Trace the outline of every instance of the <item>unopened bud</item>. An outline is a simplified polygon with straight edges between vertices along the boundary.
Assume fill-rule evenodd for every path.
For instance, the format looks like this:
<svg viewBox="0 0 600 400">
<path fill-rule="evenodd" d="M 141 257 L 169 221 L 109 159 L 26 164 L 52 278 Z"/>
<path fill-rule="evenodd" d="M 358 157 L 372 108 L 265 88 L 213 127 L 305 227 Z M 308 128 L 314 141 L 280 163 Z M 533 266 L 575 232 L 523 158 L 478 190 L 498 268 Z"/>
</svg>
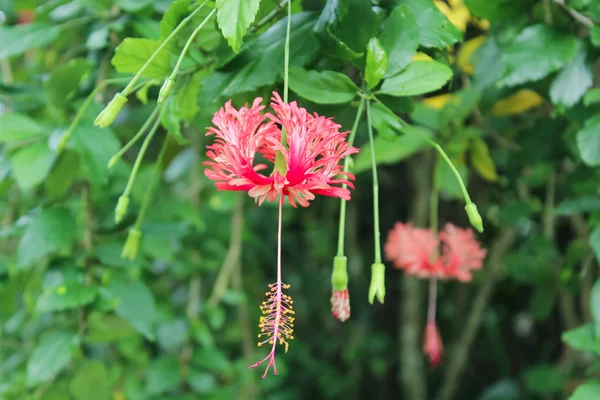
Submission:
<svg viewBox="0 0 600 400">
<path fill-rule="evenodd" d="M 376 297 L 382 305 L 385 297 L 385 268 L 384 264 L 380 263 L 375 263 L 371 265 L 372 271 L 371 280 L 369 290 L 368 297 L 370 304 L 373 304 L 374 298 Z"/>
<path fill-rule="evenodd" d="M 123 196 L 123 195 L 119 197 L 117 205 L 115 209 L 115 223 L 119 224 L 127 212 L 128 207 L 129 203 L 129 197 L 127 196 Z"/>
<path fill-rule="evenodd" d="M 336 256 L 334 259 L 333 271 L 332 272 L 331 281 L 333 290 L 342 291 L 347 289 L 348 280 L 347 267 L 347 261 L 345 256 Z"/>
<path fill-rule="evenodd" d="M 127 101 L 127 97 L 118 92 L 111 101 L 105 108 L 97 117 L 94 122 L 94 125 L 104 128 L 109 126 L 112 124 L 124 105 L 125 105 Z"/>
<path fill-rule="evenodd" d="M 168 77 L 164 82 L 160 90 L 157 103 L 159 104 L 159 105 L 163 103 L 169 95 L 173 86 L 175 82 L 171 77 Z"/>
<path fill-rule="evenodd" d="M 126 259 L 133 260 L 136 258 L 139 248 L 141 237 L 141 233 L 138 229 L 134 227 L 134 228 L 130 229 L 125 245 L 122 251 L 121 258 Z"/>
<path fill-rule="evenodd" d="M 477 210 L 477 206 L 473 203 L 469 203 L 465 208 L 466 211 L 468 215 L 471 225 L 481 233 L 482 233 L 484 229 L 483 228 L 482 218 Z"/>
</svg>

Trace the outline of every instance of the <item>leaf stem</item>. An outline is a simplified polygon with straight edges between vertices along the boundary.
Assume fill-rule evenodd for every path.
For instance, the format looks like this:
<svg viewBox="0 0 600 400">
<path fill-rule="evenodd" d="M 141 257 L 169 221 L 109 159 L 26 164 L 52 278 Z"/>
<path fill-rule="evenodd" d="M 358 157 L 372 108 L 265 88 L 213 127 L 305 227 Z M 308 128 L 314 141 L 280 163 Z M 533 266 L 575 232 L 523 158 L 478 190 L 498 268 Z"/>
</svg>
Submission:
<svg viewBox="0 0 600 400">
<path fill-rule="evenodd" d="M 366 106 L 368 125 L 368 130 L 371 154 L 373 183 L 373 205 L 374 227 L 375 262 L 376 263 L 382 263 L 381 252 L 380 237 L 379 214 L 379 190 L 377 170 L 375 155 L 374 142 L 370 108 L 370 104 L 367 100 Z"/>
<path fill-rule="evenodd" d="M 127 86 L 125 87 L 121 93 L 123 96 L 127 97 L 133 87 L 139 79 L 147 67 L 151 64 L 154 59 L 167 44 L 178 34 L 180 30 L 188 24 L 192 19 L 203 7 L 209 0 L 205 0 L 202 4 L 195 9 L 192 13 L 182 20 L 180 24 L 167 36 L 156 50 L 138 71 Z"/>
<path fill-rule="evenodd" d="M 344 256 L 344 249 L 346 213 L 346 200 L 341 199 L 340 208 L 340 214 L 338 238 L 338 243 L 337 256 Z M 361 116 L 364 110 L 365 101 L 366 101 L 364 97 L 361 98 L 356 115 L 351 132 L 348 138 L 348 145 L 350 146 L 353 144 L 357 131 Z M 349 172 L 351 159 L 350 156 L 347 156 L 344 161 L 344 165 L 343 172 L 345 173 Z M 341 187 L 345 188 L 348 186 L 344 183 Z"/>
<path fill-rule="evenodd" d="M 287 8 L 288 13 L 287 18 L 287 25 L 286 38 L 284 52 L 284 92 L 283 99 L 284 103 L 288 103 L 289 82 L 288 84 L 289 78 L 289 69 L 290 47 L 291 25 L 291 1 L 288 1 Z"/>
</svg>

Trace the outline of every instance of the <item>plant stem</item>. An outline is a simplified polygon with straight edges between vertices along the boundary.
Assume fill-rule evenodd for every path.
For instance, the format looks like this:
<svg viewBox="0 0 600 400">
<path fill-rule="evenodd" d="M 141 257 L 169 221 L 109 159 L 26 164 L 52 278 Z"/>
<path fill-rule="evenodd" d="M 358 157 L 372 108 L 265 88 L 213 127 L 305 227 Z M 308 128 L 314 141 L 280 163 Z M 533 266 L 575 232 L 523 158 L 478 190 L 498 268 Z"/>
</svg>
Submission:
<svg viewBox="0 0 600 400">
<path fill-rule="evenodd" d="M 346 200 L 341 199 L 340 208 L 340 214 L 338 238 L 338 243 L 337 256 L 344 256 L 344 248 L 346 213 Z M 348 139 L 348 144 L 350 147 L 353 143 L 357 132 L 358 127 L 364 108 L 365 101 L 366 101 L 364 97 L 361 98 L 356 115 L 351 132 Z M 344 161 L 344 165 L 343 172 L 345 173 L 349 172 L 350 162 L 350 156 L 347 156 Z M 341 187 L 345 188 L 348 186 L 344 183 Z"/>
<path fill-rule="evenodd" d="M 289 69 L 290 47 L 291 25 L 291 1 L 288 1 L 287 8 L 288 13 L 287 18 L 287 25 L 286 38 L 284 52 L 284 92 L 283 99 L 284 103 L 288 103 L 289 79 Z"/>
<path fill-rule="evenodd" d="M 367 101 L 366 107 L 367 113 L 368 130 L 371 154 L 373 185 L 373 205 L 374 227 L 375 263 L 382 263 L 381 252 L 380 238 L 379 215 L 379 189 L 374 144 L 373 133 L 370 109 L 370 103 Z"/>
<path fill-rule="evenodd" d="M 178 34 L 180 30 L 188 24 L 197 13 L 201 10 L 208 0 L 206 0 L 199 6 L 189 15 L 181 21 L 181 22 L 164 40 L 153 54 L 149 58 L 144 64 L 138 71 L 121 93 L 123 96 L 127 97 L 133 87 L 139 79 L 145 70 L 152 62 L 155 58 L 168 43 Z"/>
<path fill-rule="evenodd" d="M 118 152 L 112 157 L 109 163 L 109 167 L 112 167 L 122 156 L 126 152 L 140 139 L 154 120 L 155 120 L 160 109 L 160 105 L 157 105 L 149 117 L 144 124 L 132 139 Z"/>
<path fill-rule="evenodd" d="M 149 186 L 146 190 L 142 204 L 137 218 L 135 224 L 135 228 L 139 230 L 149 206 L 151 200 L 154 194 L 157 185 L 160 180 L 162 172 L 162 167 L 168 146 L 169 137 L 167 136 L 163 143 L 158 157 L 156 163 L 153 176 Z M 154 129 L 161 119 L 159 119 L 153 128 L 153 132 L 157 129 Z"/>
<path fill-rule="evenodd" d="M 170 76 L 171 80 L 175 78 L 179 71 L 183 60 L 196 36 L 212 16 L 216 13 L 216 9 L 213 9 L 209 14 L 198 26 L 192 33 L 188 39 L 184 47 L 172 72 Z"/>
<path fill-rule="evenodd" d="M 153 137 L 157 130 L 160 123 L 160 117 L 158 117 L 154 123 L 150 131 L 144 140 L 138 154 L 131 173 L 122 197 L 128 197 L 129 194 L 145 153 Z"/>
</svg>

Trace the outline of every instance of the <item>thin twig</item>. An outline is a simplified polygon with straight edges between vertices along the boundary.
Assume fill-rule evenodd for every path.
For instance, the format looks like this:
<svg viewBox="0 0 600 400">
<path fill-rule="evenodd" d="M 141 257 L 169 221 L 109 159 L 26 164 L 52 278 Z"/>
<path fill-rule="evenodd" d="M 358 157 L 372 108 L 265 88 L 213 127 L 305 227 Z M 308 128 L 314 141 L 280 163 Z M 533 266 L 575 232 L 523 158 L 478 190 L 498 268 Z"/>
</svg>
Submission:
<svg viewBox="0 0 600 400">
<path fill-rule="evenodd" d="M 253 33 L 257 31 L 261 28 L 268 23 L 281 12 L 288 2 L 288 0 L 282 0 L 277 7 L 264 17 L 257 23 L 250 28 L 250 32 Z"/>
<path fill-rule="evenodd" d="M 511 246 L 514 241 L 516 236 L 516 230 L 512 227 L 503 228 L 490 247 L 490 254 L 484 270 L 486 273 L 485 280 L 480 287 L 476 296 L 473 301 L 466 323 L 462 331 L 461 335 L 454 344 L 450 347 L 451 349 L 446 366 L 446 374 L 439 393 L 438 400 L 450 400 L 453 396 L 458 386 L 462 372 L 466 364 L 471 346 L 476 336 L 486 308 L 503 265 L 502 260 L 504 255 Z"/>
<path fill-rule="evenodd" d="M 577 21 L 589 28 L 591 28 L 594 26 L 594 22 L 589 18 L 585 16 L 577 11 L 567 6 L 565 0 L 553 0 L 554 2 L 560 6 L 566 11 Z"/>
</svg>

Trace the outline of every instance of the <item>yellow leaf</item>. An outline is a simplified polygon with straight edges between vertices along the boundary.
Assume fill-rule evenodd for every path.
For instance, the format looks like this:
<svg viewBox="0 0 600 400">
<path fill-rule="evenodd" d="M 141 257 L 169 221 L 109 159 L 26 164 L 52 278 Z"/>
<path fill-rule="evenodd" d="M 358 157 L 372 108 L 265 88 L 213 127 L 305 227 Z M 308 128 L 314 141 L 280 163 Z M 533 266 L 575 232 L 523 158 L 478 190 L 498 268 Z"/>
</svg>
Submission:
<svg viewBox="0 0 600 400">
<path fill-rule="evenodd" d="M 462 45 L 458 53 L 457 58 L 457 65 L 461 71 L 469 75 L 473 73 L 473 67 L 471 63 L 471 59 L 474 52 L 484 44 L 486 37 L 484 36 L 478 36 L 467 41 Z"/>
<path fill-rule="evenodd" d="M 413 57 L 412 59 L 413 63 L 415 61 L 422 61 L 433 60 L 430 56 L 426 54 L 421 52 L 417 52 Z"/>
<path fill-rule="evenodd" d="M 519 114 L 524 112 L 539 105 L 543 102 L 543 98 L 533 90 L 527 89 L 522 89 L 510 96 L 499 100 L 493 105 L 491 112 L 493 116 L 505 116 Z"/>
<path fill-rule="evenodd" d="M 433 109 L 439 110 L 443 109 L 446 104 L 452 99 L 453 95 L 449 93 L 447 94 L 443 94 L 423 99 L 422 103 L 426 106 Z"/>
<path fill-rule="evenodd" d="M 454 25 L 463 32 L 465 32 L 468 23 L 471 18 L 470 12 L 468 8 L 461 2 L 452 2 L 456 4 L 451 7 L 443 1 L 438 0 L 434 0 L 434 2 L 437 7 L 450 21 Z"/>
<path fill-rule="evenodd" d="M 488 145 L 481 139 L 475 139 L 472 144 L 470 153 L 471 163 L 481 177 L 491 182 L 495 182 L 498 178 L 494 162 L 489 153 Z"/>
</svg>

